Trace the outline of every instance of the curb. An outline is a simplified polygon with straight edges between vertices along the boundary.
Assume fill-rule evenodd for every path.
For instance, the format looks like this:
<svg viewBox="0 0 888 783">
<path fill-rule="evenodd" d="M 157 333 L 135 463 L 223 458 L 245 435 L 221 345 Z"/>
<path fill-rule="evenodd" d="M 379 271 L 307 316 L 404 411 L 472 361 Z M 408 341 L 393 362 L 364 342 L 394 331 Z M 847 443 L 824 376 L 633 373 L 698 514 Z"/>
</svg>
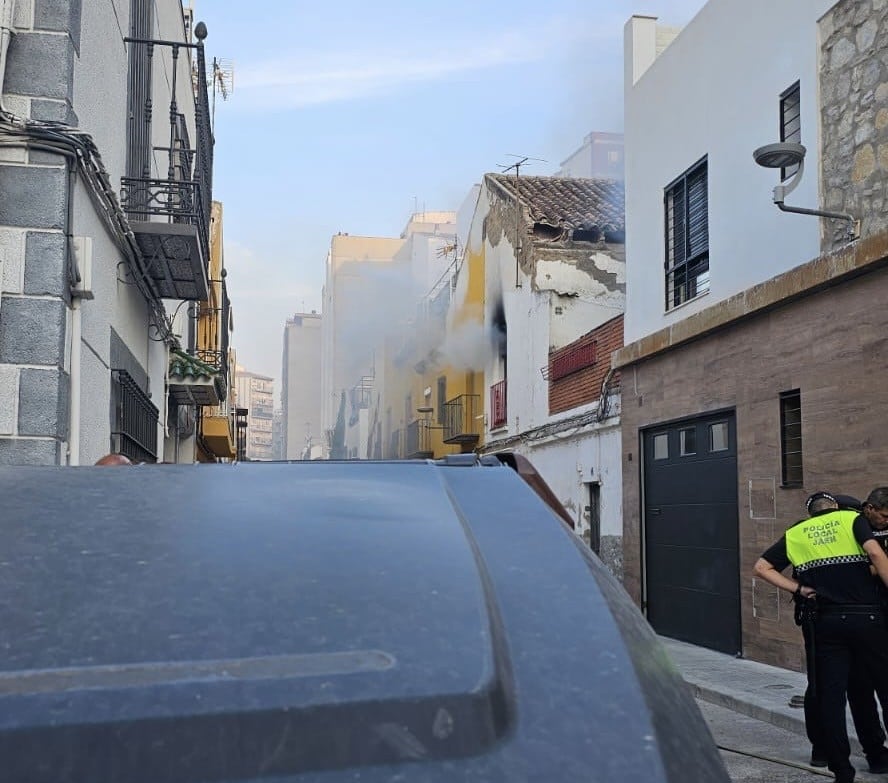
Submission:
<svg viewBox="0 0 888 783">
<path fill-rule="evenodd" d="M 715 690 L 690 681 L 685 680 L 696 699 L 719 706 L 792 732 L 803 737 L 807 737 L 803 711 L 799 709 L 800 717 L 796 717 L 750 703 L 726 693 Z"/>
</svg>

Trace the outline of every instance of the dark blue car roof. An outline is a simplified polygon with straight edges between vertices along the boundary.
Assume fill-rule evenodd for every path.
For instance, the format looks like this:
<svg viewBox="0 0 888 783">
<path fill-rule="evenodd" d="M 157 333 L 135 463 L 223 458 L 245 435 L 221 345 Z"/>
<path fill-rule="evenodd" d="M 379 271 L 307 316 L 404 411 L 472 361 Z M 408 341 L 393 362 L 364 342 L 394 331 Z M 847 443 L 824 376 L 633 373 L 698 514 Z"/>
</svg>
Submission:
<svg viewBox="0 0 888 783">
<path fill-rule="evenodd" d="M 5 779 L 52 783 L 185 783 L 211 781 L 607 781 L 728 780 L 698 710 L 643 619 L 614 579 L 514 471 L 504 467 L 424 462 L 308 462 L 304 463 L 96 468 L 0 468 L 0 749 Z"/>
</svg>

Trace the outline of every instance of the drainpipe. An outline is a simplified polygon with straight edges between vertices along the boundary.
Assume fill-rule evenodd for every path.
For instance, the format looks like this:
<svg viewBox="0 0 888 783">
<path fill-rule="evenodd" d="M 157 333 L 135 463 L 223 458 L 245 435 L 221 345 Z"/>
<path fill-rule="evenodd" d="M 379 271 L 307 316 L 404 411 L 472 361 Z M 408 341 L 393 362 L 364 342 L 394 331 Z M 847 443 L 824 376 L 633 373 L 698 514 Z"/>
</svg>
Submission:
<svg viewBox="0 0 888 783">
<path fill-rule="evenodd" d="M 81 344 L 82 326 L 81 291 L 71 290 L 71 338 L 69 380 L 70 387 L 69 404 L 68 466 L 80 465 L 81 403 Z M 74 256 L 73 241 L 73 204 L 76 175 L 76 164 L 74 159 L 69 159 L 68 166 L 67 207 L 65 229 L 66 266 L 72 290 L 81 280 Z"/>
<path fill-rule="evenodd" d="M 80 440 L 81 374 L 80 370 L 81 362 L 81 302 L 79 298 L 73 298 L 72 303 L 70 370 L 70 407 L 69 438 L 68 445 L 69 455 L 68 464 L 72 466 L 80 465 Z"/>
<path fill-rule="evenodd" d="M 15 0 L 0 0 L 0 112 L 10 113 L 3 101 L 3 88 L 6 64 L 9 45 L 13 32 L 12 30 L 15 6 Z"/>
</svg>

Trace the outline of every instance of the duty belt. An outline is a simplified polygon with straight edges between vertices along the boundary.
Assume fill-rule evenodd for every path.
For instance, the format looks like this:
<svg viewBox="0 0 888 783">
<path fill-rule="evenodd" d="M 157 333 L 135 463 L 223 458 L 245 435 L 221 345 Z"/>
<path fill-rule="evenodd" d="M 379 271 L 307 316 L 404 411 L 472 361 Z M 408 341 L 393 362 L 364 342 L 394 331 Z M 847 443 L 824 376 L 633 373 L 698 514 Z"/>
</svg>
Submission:
<svg viewBox="0 0 888 783">
<path fill-rule="evenodd" d="M 819 603 L 818 612 L 821 615 L 845 614 L 850 615 L 864 615 L 881 614 L 883 610 L 881 605 L 875 604 L 837 604 Z"/>
</svg>

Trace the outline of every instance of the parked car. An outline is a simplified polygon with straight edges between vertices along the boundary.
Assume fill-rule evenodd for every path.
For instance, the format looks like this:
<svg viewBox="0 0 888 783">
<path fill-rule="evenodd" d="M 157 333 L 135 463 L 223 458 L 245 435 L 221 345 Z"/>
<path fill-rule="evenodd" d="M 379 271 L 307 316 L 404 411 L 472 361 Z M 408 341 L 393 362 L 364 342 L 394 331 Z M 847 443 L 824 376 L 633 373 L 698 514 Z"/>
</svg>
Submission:
<svg viewBox="0 0 888 783">
<path fill-rule="evenodd" d="M 100 468 L 0 468 L 0 753 L 4 780 L 34 783 L 179 783 L 225 781 L 284 783 L 514 781 L 728 781 L 727 776 L 698 708 L 654 635 L 618 582 L 517 473 L 496 459 L 458 456 L 434 462 L 335 462 Z"/>
</svg>

